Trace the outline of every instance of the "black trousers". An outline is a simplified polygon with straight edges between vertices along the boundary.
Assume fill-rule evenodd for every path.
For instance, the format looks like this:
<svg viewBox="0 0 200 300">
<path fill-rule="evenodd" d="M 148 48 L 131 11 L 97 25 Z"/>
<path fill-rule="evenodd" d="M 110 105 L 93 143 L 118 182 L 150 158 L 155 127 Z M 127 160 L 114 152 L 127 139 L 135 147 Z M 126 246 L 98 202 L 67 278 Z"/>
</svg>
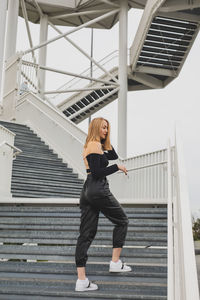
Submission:
<svg viewBox="0 0 200 300">
<path fill-rule="evenodd" d="M 104 177 L 97 179 L 93 178 L 92 174 L 88 174 L 81 193 L 80 199 L 81 219 L 80 230 L 80 234 L 78 238 L 77 243 L 75 255 L 76 267 L 85 267 L 88 257 L 87 253 L 88 249 L 94 238 L 96 234 L 98 225 L 99 213 L 102 212 L 115 226 L 113 232 L 113 248 L 122 248 L 124 244 L 127 231 L 128 219 L 123 209 L 119 203 L 110 191 L 108 181 L 106 177 Z"/>
</svg>

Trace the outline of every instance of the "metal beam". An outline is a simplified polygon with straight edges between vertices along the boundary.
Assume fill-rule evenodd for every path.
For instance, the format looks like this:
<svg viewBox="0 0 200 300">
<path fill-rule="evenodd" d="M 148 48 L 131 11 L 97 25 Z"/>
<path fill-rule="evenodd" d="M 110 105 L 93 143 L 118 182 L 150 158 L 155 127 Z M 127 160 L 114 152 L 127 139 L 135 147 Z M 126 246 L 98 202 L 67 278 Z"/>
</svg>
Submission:
<svg viewBox="0 0 200 300">
<path fill-rule="evenodd" d="M 39 5 L 36 0 L 32 0 L 40 15 L 41 18 L 43 15 L 43 13 Z"/>
<path fill-rule="evenodd" d="M 2 100 L 3 93 L 3 86 L 4 62 L 4 55 L 5 37 L 6 22 L 7 0 L 1 0 L 0 3 L 0 41 L 1 39 L 0 48 L 0 103 L 3 99 Z"/>
<path fill-rule="evenodd" d="M 56 37 L 49 40 L 34 47 L 23 52 L 23 54 L 26 54 L 34 50 L 38 49 L 47 45 L 57 40 L 61 39 L 61 38 L 77 31 L 81 29 L 91 25 L 99 21 L 100 20 L 104 19 L 114 14 L 119 10 L 117 9 L 118 10 L 114 10 L 96 18 L 81 25 L 75 28 L 57 36 Z"/>
<path fill-rule="evenodd" d="M 16 45 L 18 21 L 18 20 L 19 0 L 9 0 L 8 5 L 7 24 L 6 41 L 6 45 L 5 58 L 7 59 L 12 56 L 16 53 Z"/>
<path fill-rule="evenodd" d="M 164 12 L 172 12 L 186 10 L 191 10 L 195 8 L 199 8 L 200 6 L 200 0 L 194 0 L 189 3 L 189 1 L 185 1 L 184 4 L 182 0 L 178 2 L 179 1 L 175 0 L 168 3 L 161 8 L 160 7 L 159 11 Z"/>
<path fill-rule="evenodd" d="M 150 74 L 161 75 L 169 77 L 173 77 L 174 78 L 178 76 L 178 72 L 177 72 L 174 70 L 164 69 L 160 68 L 156 68 L 144 66 L 138 66 L 135 70 L 135 72 L 147 73 Z"/>
<path fill-rule="evenodd" d="M 124 158 L 128 157 L 127 156 L 127 94 L 128 90 L 127 69 L 127 45 L 128 23 L 128 0 L 120 0 L 119 24 L 119 73 L 118 71 L 119 77 L 119 81 L 120 87 L 118 95 L 118 151 L 120 156 Z"/>
<path fill-rule="evenodd" d="M 144 9 L 145 5 L 144 3 L 139 3 L 142 1 L 138 0 L 136 1 L 132 0 L 129 0 L 129 5 L 134 8 Z"/>
<path fill-rule="evenodd" d="M 75 89 L 59 90 L 61 91 L 56 90 L 52 91 L 47 91 L 43 93 L 45 94 L 59 94 L 71 92 L 89 91 L 100 90 L 113 89 L 117 87 L 113 85 L 109 85 L 111 86 L 108 85 L 106 86 L 98 86 L 89 88 Z"/>
<path fill-rule="evenodd" d="M 144 73 L 140 74 L 142 73 L 135 72 L 135 73 L 129 75 L 128 78 L 132 79 L 143 84 L 155 89 L 162 88 L 164 87 L 164 85 L 162 81 L 152 76 L 148 75 Z"/>
<path fill-rule="evenodd" d="M 112 10 L 110 9 L 104 9 L 100 10 L 96 10 L 84 11 L 71 13 L 67 13 L 63 14 L 62 12 L 62 14 L 52 15 L 49 16 L 49 19 L 53 20 L 54 19 L 71 17 L 84 15 L 95 14 L 101 12 L 99 13 L 104 13 Z"/>
<path fill-rule="evenodd" d="M 41 18 L 40 23 L 40 43 L 47 41 L 48 35 L 48 17 L 47 15 L 43 15 Z M 45 74 L 46 74 L 45 70 L 39 70 L 39 88 L 41 97 L 43 98 L 44 91 L 45 87 Z M 48 46 L 45 46 L 39 49 L 39 57 L 38 62 L 39 66 L 41 65 L 45 66 L 46 65 L 47 47 Z"/>
<path fill-rule="evenodd" d="M 111 6 L 120 8 L 120 6 L 119 5 L 108 0 L 99 0 L 102 2 L 106 4 L 111 5 Z"/>
<path fill-rule="evenodd" d="M 200 22 L 200 15 L 193 14 L 182 12 L 177 12 L 179 11 L 167 13 L 168 12 L 160 12 L 159 10 L 159 16 L 167 17 L 168 18 L 172 18 L 184 21 L 196 22 Z"/>
<path fill-rule="evenodd" d="M 97 25 L 101 25 L 99 26 L 103 28 L 106 26 L 104 24 L 99 21 L 95 23 L 99 24 Z M 90 17 L 87 15 L 84 17 L 89 20 L 92 20 L 91 17 Z"/>
<path fill-rule="evenodd" d="M 24 0 L 21 0 L 22 11 L 24 18 L 26 26 L 27 33 L 28 35 L 29 43 L 31 48 L 33 47 L 33 43 L 32 40 L 30 29 L 28 21 L 28 17 L 26 8 Z M 36 59 L 34 53 L 34 51 L 32 51 L 32 56 L 34 63 L 36 63 Z"/>
<path fill-rule="evenodd" d="M 174 278 L 174 226 L 173 221 L 174 223 L 173 212 L 173 192 L 172 183 L 173 179 L 172 170 L 173 165 L 172 160 L 172 148 L 170 143 L 170 139 L 168 140 L 167 161 L 167 174 L 168 178 L 167 183 L 168 191 L 167 196 L 168 194 L 168 208 L 167 215 L 168 221 L 167 219 L 168 229 L 167 238 L 168 244 L 167 251 L 168 249 L 167 258 L 167 268 L 168 266 L 167 273 L 167 287 L 168 291 L 167 293 L 168 299 L 175 300 Z"/>
<path fill-rule="evenodd" d="M 69 42 L 85 56 L 97 66 L 104 72 L 109 76 L 117 83 L 118 83 L 118 80 L 108 71 L 103 67 L 89 55 L 75 43 L 72 40 L 65 36 L 64 38 Z M 54 28 L 58 33 L 62 34 L 62 32 L 54 25 L 49 21 L 49 25 L 53 27 L 51 28 Z"/>
<path fill-rule="evenodd" d="M 111 82 L 104 80 L 100 79 L 92 78 L 88 76 L 84 76 L 70 72 L 68 72 L 52 68 L 44 66 L 39 66 L 40 69 L 54 72 L 61 74 L 67 75 L 80 78 L 85 79 L 91 81 L 99 82 L 104 83 L 110 85 L 111 83 Z M 112 81 L 112 85 L 115 85 L 117 88 L 118 84 L 117 83 L 113 83 Z M 23 64 L 29 63 L 23 60 L 22 61 Z"/>
</svg>

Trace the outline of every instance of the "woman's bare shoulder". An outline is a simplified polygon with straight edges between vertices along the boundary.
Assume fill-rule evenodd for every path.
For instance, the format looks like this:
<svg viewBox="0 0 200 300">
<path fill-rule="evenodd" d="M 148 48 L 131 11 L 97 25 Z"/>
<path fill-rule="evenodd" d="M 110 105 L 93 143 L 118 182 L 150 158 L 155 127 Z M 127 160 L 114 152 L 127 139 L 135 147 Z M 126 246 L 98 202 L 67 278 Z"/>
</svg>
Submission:
<svg viewBox="0 0 200 300">
<path fill-rule="evenodd" d="M 103 154 L 101 143 L 97 141 L 91 141 L 88 143 L 85 153 L 86 151 L 86 155 L 90 154 L 91 153 Z"/>
<path fill-rule="evenodd" d="M 101 143 L 98 141 L 92 141 L 88 142 L 88 145 L 86 146 L 100 146 L 101 148 Z"/>
</svg>

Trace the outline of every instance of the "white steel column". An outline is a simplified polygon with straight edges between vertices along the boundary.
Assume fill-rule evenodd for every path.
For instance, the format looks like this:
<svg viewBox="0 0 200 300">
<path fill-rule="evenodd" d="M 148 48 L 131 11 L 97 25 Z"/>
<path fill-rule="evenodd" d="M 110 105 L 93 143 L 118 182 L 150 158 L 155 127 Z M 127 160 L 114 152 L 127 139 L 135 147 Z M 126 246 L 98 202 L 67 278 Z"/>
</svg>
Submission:
<svg viewBox="0 0 200 300">
<path fill-rule="evenodd" d="M 4 54 L 5 38 L 6 20 L 7 1 L 8 0 L 1 0 L 0 3 L 0 42 L 1 40 L 0 45 L 0 102 L 2 102 L 2 98 L 3 94 L 2 92 L 3 82 L 2 84 L 3 79 L 4 61 Z"/>
<path fill-rule="evenodd" d="M 47 41 L 48 35 L 48 16 L 46 15 L 42 15 L 40 21 L 40 44 L 46 41 Z M 41 97 L 45 96 L 44 95 L 45 83 L 45 79 L 46 71 L 44 70 L 40 70 L 39 73 L 39 88 Z M 39 49 L 39 65 L 46 66 L 47 47 L 48 46 L 44 46 Z"/>
<path fill-rule="evenodd" d="M 6 43 L 6 47 L 5 58 L 7 59 L 16 53 L 16 46 L 17 34 L 18 18 L 19 4 L 19 0 L 9 0 L 8 3 L 8 7 L 7 26 Z"/>
<path fill-rule="evenodd" d="M 120 89 L 118 95 L 118 151 L 121 158 L 126 158 L 127 154 L 127 89 L 128 91 L 127 82 L 127 34 L 128 28 L 127 24 L 128 14 L 128 0 L 120 0 L 119 24 L 119 79 Z"/>
</svg>

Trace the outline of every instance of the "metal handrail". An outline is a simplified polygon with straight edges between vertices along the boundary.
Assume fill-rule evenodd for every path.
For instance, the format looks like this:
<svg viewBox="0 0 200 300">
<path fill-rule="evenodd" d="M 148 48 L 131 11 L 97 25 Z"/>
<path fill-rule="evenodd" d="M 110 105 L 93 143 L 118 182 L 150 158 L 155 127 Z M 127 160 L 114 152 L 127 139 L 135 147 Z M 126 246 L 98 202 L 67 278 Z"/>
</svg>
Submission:
<svg viewBox="0 0 200 300">
<path fill-rule="evenodd" d="M 167 215 L 168 233 L 167 242 L 168 240 L 167 249 L 168 252 L 167 257 L 167 264 L 168 268 L 167 277 L 167 286 L 168 292 L 167 290 L 168 299 L 173 300 L 174 300 L 175 295 L 174 294 L 174 246 L 173 225 L 173 196 L 172 183 L 173 177 L 172 164 L 171 149 L 172 151 L 170 140 L 168 141 L 167 158 L 168 180 L 167 184 L 168 188 L 168 198 Z"/>
<path fill-rule="evenodd" d="M 120 52 L 117 50 L 115 50 L 97 62 L 99 63 L 103 66 L 105 65 L 114 59 L 118 57 L 118 53 L 117 55 L 116 53 Z M 61 90 L 63 88 L 70 88 L 82 81 L 83 79 L 78 78 L 78 80 L 76 77 L 69 80 L 69 81 L 62 85 L 57 89 L 55 90 L 57 91 Z M 84 70 L 84 71 L 79 74 L 81 75 L 90 75 L 90 67 Z M 96 65 L 93 70 L 93 75 L 96 70 L 100 70 L 99 69 Z M 49 97 L 49 99 L 55 99 L 57 95 L 56 95 L 52 97 Z M 108 60 L 103 63 L 102 62 L 109 57 L 109 60 Z M 113 54 L 116 54 L 116 55 L 112 57 Z M 71 85 L 69 84 L 72 83 Z"/>
<path fill-rule="evenodd" d="M 17 155 L 21 154 L 23 151 L 15 146 L 14 146 L 9 143 L 5 141 L 4 141 L 0 144 L 0 148 L 1 147 L 5 145 L 13 149 L 14 150 L 15 150 L 17 151 L 13 153 L 13 159 L 15 160 Z"/>
<path fill-rule="evenodd" d="M 73 87 L 74 86 L 80 82 L 87 79 L 73 77 L 75 78 L 70 79 L 69 81 L 58 88 L 54 91 L 58 91 L 58 94 L 55 95 L 51 97 L 48 97 L 50 101 L 51 100 L 54 99 L 59 96 L 59 91 L 63 89 L 64 87 L 69 88 Z M 99 63 L 103 66 L 108 63 L 114 59 L 118 57 L 118 50 L 115 50 L 97 62 Z M 25 59 L 26 56 L 27 58 L 27 54 L 26 54 L 21 57 L 21 64 L 25 66 L 32 67 L 36 69 L 39 69 L 40 67 L 38 64 L 32 61 Z M 89 72 L 90 68 L 87 68 L 87 69 L 80 73 L 79 76 L 90 75 Z M 95 66 L 94 71 L 94 72 L 99 69 L 97 66 Z M 36 88 L 34 85 L 32 86 L 35 88 Z M 28 79 L 27 77 L 26 80 Z M 105 63 L 102 63 L 103 62 Z"/>
<path fill-rule="evenodd" d="M 134 171 L 147 168 L 154 166 L 167 164 L 167 161 L 161 161 L 163 162 L 158 162 L 142 166 L 133 168 L 127 169 L 127 171 Z M 119 173 L 115 173 L 118 174 L 125 173 L 122 171 L 117 172 Z M 129 178 L 128 174 L 126 174 L 127 178 Z"/>
</svg>

